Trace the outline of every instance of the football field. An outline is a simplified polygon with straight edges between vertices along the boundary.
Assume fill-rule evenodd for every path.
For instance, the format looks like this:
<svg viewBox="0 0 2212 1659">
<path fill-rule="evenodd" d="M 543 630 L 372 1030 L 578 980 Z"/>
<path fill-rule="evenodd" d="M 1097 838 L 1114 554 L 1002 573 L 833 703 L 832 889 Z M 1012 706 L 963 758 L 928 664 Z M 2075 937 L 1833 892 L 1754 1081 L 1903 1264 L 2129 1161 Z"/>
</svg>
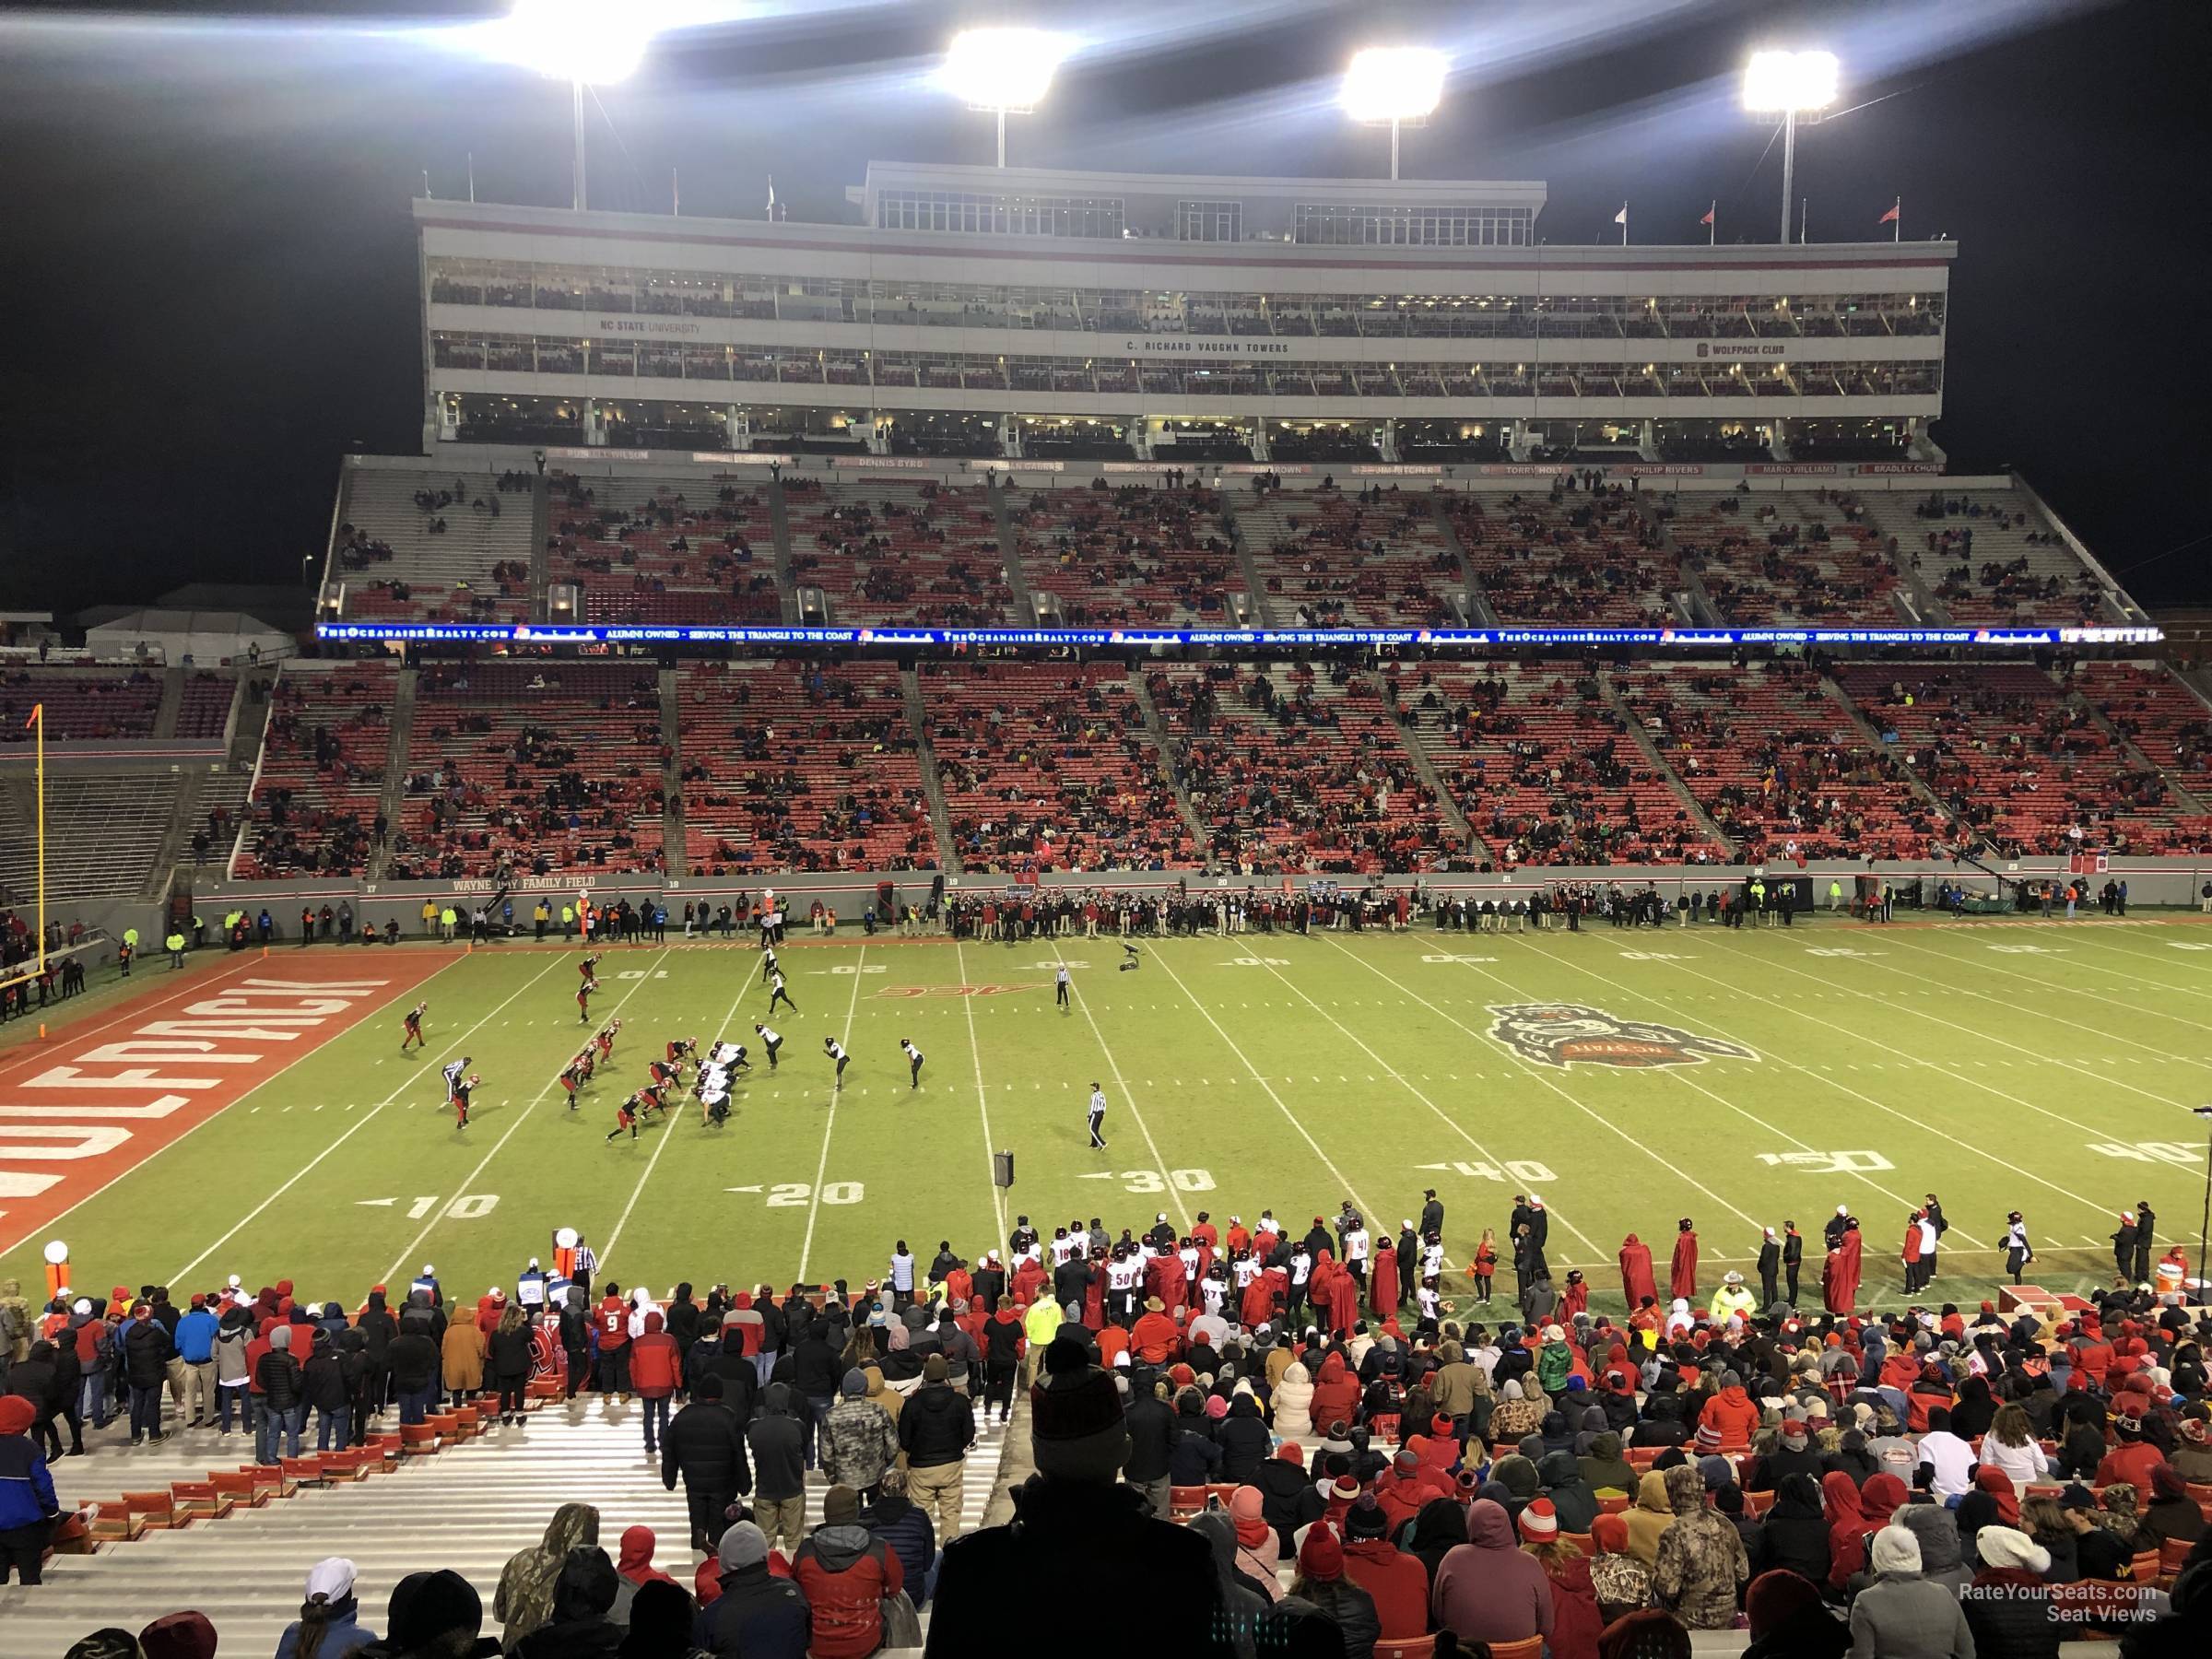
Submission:
<svg viewBox="0 0 2212 1659">
<path fill-rule="evenodd" d="M 141 967 L 144 986 L 0 1054 L 0 1274 L 37 1286 L 42 1241 L 68 1241 L 75 1289 L 295 1280 L 300 1296 L 346 1301 L 433 1263 L 451 1295 L 505 1286 L 561 1225 L 581 1230 L 618 1281 L 752 1282 L 877 1277 L 900 1237 L 926 1262 L 941 1239 L 971 1260 L 1025 1213 L 1044 1230 L 1078 1215 L 1141 1231 L 1159 1214 L 1308 1221 L 1346 1199 L 1393 1233 L 1432 1185 L 1447 1206 L 1446 1259 L 1458 1265 L 1525 1190 L 1547 1203 L 1553 1275 L 1583 1267 L 1600 1307 L 1619 1307 L 1616 1251 L 1631 1230 L 1653 1246 L 1663 1284 L 1677 1217 L 1696 1220 L 1707 1293 L 1731 1265 L 1749 1274 L 1761 1227 L 1794 1218 L 1809 1239 L 1804 1300 L 1818 1302 L 1821 1220 L 1844 1204 L 1865 1223 L 1865 1306 L 1901 1302 L 1898 1251 L 1909 1209 L 1933 1189 L 1952 1223 L 1931 1299 L 1971 1302 L 1998 1277 L 2006 1211 L 2022 1209 L 2041 1255 L 2029 1278 L 2067 1291 L 2109 1278 L 2116 1212 L 2148 1199 L 2159 1248 L 2195 1238 L 2205 1173 L 2199 1103 L 2212 1099 L 2212 930 L 2192 915 L 2076 922 L 1814 922 L 1789 929 L 1274 935 L 1138 941 L 1135 958 L 1112 937 L 997 942 L 794 935 L 782 959 L 798 1007 L 770 1018 L 756 950 L 672 939 L 606 951 L 588 1028 L 575 1008 L 578 949 L 521 943 L 209 954 L 187 974 Z M 727 1124 L 706 1127 L 693 1100 L 609 1143 L 615 1110 L 670 1037 L 744 1040 L 754 1053 Z M 624 1021 L 614 1056 L 570 1111 L 557 1074 L 607 1015 Z M 439 1066 L 464 1054 L 483 1079 L 465 1129 L 446 1107 Z M 399 1053 L 402 1010 L 427 997 L 429 1050 Z M 1090 1149 L 1084 1114 L 1094 1080 L 1107 1095 L 1106 1151 Z M 766 1018 L 786 1040 L 771 1074 L 751 1026 Z M 1015 1188 L 992 1186 L 990 1152 L 1016 1154 Z M 822 1045 L 833 1036 L 853 1053 L 841 1091 Z M 920 1088 L 910 1088 L 901 1037 L 925 1054 Z M 1055 1007 L 1053 972 L 1067 963 L 1074 1006 Z"/>
</svg>

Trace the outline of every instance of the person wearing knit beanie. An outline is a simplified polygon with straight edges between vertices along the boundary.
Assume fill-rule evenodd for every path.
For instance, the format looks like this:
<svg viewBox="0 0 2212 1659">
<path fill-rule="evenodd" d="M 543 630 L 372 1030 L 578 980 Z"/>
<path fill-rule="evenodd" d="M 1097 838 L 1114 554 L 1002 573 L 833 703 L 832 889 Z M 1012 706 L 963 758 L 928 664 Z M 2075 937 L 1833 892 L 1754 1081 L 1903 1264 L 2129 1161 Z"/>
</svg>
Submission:
<svg viewBox="0 0 2212 1659">
<path fill-rule="evenodd" d="M 1044 1374 L 1030 1389 L 1032 1457 L 1041 1475 L 1110 1486 L 1118 1476 L 1130 1448 L 1121 1395 L 1112 1374 L 1091 1365 L 1081 1343 L 1061 1335 L 1047 1347 Z"/>
<path fill-rule="evenodd" d="M 1344 1557 L 1341 1542 L 1334 1529 L 1324 1521 L 1310 1527 L 1299 1550 L 1297 1559 L 1300 1574 L 1310 1582 L 1333 1583 L 1344 1576 Z"/>
<path fill-rule="evenodd" d="M 1272 1603 L 1281 1598 L 1283 1592 L 1277 1571 L 1278 1544 L 1272 1525 L 1265 1519 L 1265 1497 L 1256 1487 L 1240 1486 L 1230 1499 L 1229 1511 L 1236 1534 L 1235 1567 Z"/>
<path fill-rule="evenodd" d="M 1558 1538 L 1559 1530 L 1556 1509 L 1550 1500 L 1539 1497 L 1531 1502 L 1522 1512 L 1519 1523 L 1519 1530 L 1524 1542 L 1534 1545 L 1547 1544 Z"/>
<path fill-rule="evenodd" d="M 218 1652 L 217 1630 L 205 1614 L 195 1611 L 180 1611 L 168 1614 L 147 1625 L 138 1634 L 139 1648 L 146 1659 L 214 1659 Z"/>
<path fill-rule="evenodd" d="M 1786 1569 L 1766 1571 L 1751 1581 L 1746 1593 L 1746 1610 L 1749 1633 L 1754 1643 L 1773 1636 L 1799 1618 L 1810 1614 L 1832 1625 L 1834 1621 L 1827 1613 L 1818 1588 L 1803 1575 Z"/>
<path fill-rule="evenodd" d="M 1999 1524 L 1981 1526 L 1974 1538 L 1975 1551 L 1985 1570 L 2023 1571 L 2040 1577 L 2050 1571 L 2052 1563 L 2049 1552 L 2023 1532 Z"/>
</svg>

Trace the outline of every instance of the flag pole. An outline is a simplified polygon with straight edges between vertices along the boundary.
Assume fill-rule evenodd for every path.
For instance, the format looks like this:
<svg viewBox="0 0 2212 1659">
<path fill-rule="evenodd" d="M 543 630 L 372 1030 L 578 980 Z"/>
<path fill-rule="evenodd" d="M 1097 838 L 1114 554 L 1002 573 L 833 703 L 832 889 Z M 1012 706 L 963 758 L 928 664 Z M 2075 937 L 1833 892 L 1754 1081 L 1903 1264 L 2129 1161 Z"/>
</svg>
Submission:
<svg viewBox="0 0 2212 1659">
<path fill-rule="evenodd" d="M 1901 194 L 1896 197 L 1893 208 L 1893 243 L 1901 242 Z"/>
<path fill-rule="evenodd" d="M 1621 229 L 1621 245 L 1627 246 L 1629 239 L 1629 223 L 1628 218 L 1629 204 L 1625 199 L 1619 218 Z"/>
<path fill-rule="evenodd" d="M 1709 233 L 1709 247 L 1717 244 L 1717 197 L 1709 206 L 1708 224 Z"/>
<path fill-rule="evenodd" d="M 38 940 L 36 973 L 41 975 L 46 971 L 48 937 L 47 927 L 46 830 L 44 756 L 45 741 L 42 701 L 33 705 L 29 720 L 37 733 L 35 750 L 35 785 L 37 818 Z"/>
</svg>

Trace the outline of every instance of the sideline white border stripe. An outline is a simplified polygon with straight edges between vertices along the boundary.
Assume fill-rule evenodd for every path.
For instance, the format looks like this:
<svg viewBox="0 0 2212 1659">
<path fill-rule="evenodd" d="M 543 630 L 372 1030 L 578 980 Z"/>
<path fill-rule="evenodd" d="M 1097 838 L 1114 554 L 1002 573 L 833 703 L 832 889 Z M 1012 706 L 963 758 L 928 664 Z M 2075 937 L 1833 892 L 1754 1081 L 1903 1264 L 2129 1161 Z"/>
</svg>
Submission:
<svg viewBox="0 0 2212 1659">
<path fill-rule="evenodd" d="M 456 1191 L 455 1197 L 466 1195 L 475 1186 L 477 1180 L 539 1104 L 559 1082 L 558 1068 L 537 1094 L 524 1106 L 497 1142 L 488 1149 Z M 382 1282 L 392 1283 L 401 1272 L 404 1264 L 418 1253 L 422 1244 L 444 1218 L 444 1207 L 438 1208 L 382 1276 Z M 651 981 L 652 967 L 614 1004 L 609 1016 L 618 1011 Z M 669 948 L 664 945 L 655 954 L 653 968 L 665 961 Z M 554 954 L 555 964 L 566 959 L 566 952 Z M 590 950 L 588 940 L 582 948 Z M 564 1070 L 568 1063 L 565 1059 L 560 1065 Z"/>
<path fill-rule="evenodd" d="M 190 1274 L 229 1242 L 404 1093 L 421 1080 L 420 1074 L 410 1076 L 377 1105 L 359 1118 L 198 1256 L 171 1275 L 172 1284 L 186 1282 Z M 491 1018 L 544 977 L 559 959 L 556 958 L 462 1033 L 454 1042 L 456 1048 L 489 1022 Z M 434 975 L 399 994 L 386 1007 L 406 999 L 439 976 Z"/>
<path fill-rule="evenodd" d="M 799 1265 L 798 1282 L 807 1282 L 807 1269 L 819 1208 L 841 1090 L 833 1079 L 816 1179 L 811 1190 L 807 1221 Z M 841 1041 L 849 1053 L 863 979 L 862 971 L 868 945 L 862 944 L 853 967 L 853 988 Z"/>
</svg>

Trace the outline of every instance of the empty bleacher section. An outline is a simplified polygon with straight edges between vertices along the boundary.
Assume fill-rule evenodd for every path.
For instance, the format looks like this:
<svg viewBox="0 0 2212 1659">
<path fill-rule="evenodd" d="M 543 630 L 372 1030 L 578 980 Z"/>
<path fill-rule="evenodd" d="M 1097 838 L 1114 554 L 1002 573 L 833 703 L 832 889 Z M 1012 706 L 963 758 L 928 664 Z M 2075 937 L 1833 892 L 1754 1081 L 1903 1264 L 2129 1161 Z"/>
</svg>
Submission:
<svg viewBox="0 0 2212 1659">
<path fill-rule="evenodd" d="M 2212 820 L 2189 811 L 2175 799 L 2162 775 L 2138 768 L 2050 676 L 2030 665 L 1944 665 L 1859 663 L 1840 668 L 1836 677 L 1878 730 L 1902 746 L 1906 760 L 1960 819 L 2006 856 L 2104 851 L 2142 854 L 2187 852 L 2205 844 Z"/>
<path fill-rule="evenodd" d="M 1902 619 L 1892 595 L 1900 582 L 1886 535 L 1867 522 L 1863 505 L 1850 492 L 1823 490 L 1773 494 L 1690 494 L 1678 497 L 1671 528 L 1675 546 L 1700 572 L 1704 589 L 1722 618 L 1731 624 L 1893 625 Z"/>
<path fill-rule="evenodd" d="M 237 687 L 237 679 L 230 675 L 187 669 L 184 674 L 174 736 L 180 739 L 199 740 L 221 738 L 224 735 Z"/>
<path fill-rule="evenodd" d="M 128 741 L 152 738 L 162 698 L 163 676 L 159 668 L 91 667 L 78 668 L 27 665 L 0 670 L 0 744 L 28 744 L 36 737 L 26 723 L 34 705 L 43 704 L 47 741 L 50 745 L 76 741 Z"/>
<path fill-rule="evenodd" d="M 807 488 L 785 482 L 785 501 L 794 581 L 822 588 L 833 621 L 845 624 L 991 625 L 1008 621 L 1014 596 L 1006 578 L 994 508 L 988 488 L 885 480 L 861 485 L 834 484 Z"/>
<path fill-rule="evenodd" d="M 781 620 L 771 510 L 762 486 L 739 487 L 707 478 L 675 480 L 621 475 L 586 478 L 554 473 L 549 481 L 547 581 L 580 586 L 582 620 L 591 623 L 711 623 Z"/>
<path fill-rule="evenodd" d="M 1924 858 L 1954 837 L 1942 818 L 1913 789 L 1896 758 L 1871 738 L 1828 690 L 1821 677 L 1791 660 L 1778 660 L 1739 672 L 1724 664 L 1642 666 L 1613 676 L 1621 699 L 1678 778 L 1747 861 L 1811 857 Z"/>
<path fill-rule="evenodd" d="M 1202 863 L 1166 782 L 1124 664 L 998 663 L 924 664 L 917 674 L 957 856 L 967 870 L 1019 873 L 1120 868 L 1190 868 Z"/>
<path fill-rule="evenodd" d="M 396 670 L 381 663 L 304 664 L 286 663 L 276 679 L 242 841 L 232 874 L 246 880 L 295 875 L 357 876 L 365 875 L 387 762 L 391 715 L 398 688 Z"/>
<path fill-rule="evenodd" d="M 1386 489 L 1366 492 L 1367 500 L 1330 488 L 1306 492 L 1260 490 L 1235 500 L 1231 506 L 1275 619 L 1287 627 L 1453 626 L 1457 619 L 1447 595 L 1465 589 L 1462 567 L 1426 496 Z"/>
<path fill-rule="evenodd" d="M 1594 490 L 1555 488 L 1548 493 L 1473 494 L 1448 498 L 1453 523 L 1493 610 L 1507 625 L 1661 626 L 1677 620 L 1669 596 L 1682 585 L 1678 561 L 1665 545 L 1653 506 L 1624 488 L 1607 487 Z"/>
<path fill-rule="evenodd" d="M 1102 480 L 1089 488 L 1009 491 L 1007 503 L 1025 582 L 1033 595 L 1050 595 L 1067 626 L 1225 626 L 1237 620 L 1231 598 L 1243 599 L 1245 585 L 1241 565 L 1220 517 L 1220 493 L 1201 488 L 1172 489 L 1129 484 L 1108 489 Z"/>
<path fill-rule="evenodd" d="M 48 900 L 54 902 L 101 897 L 136 897 L 146 886 L 168 830 L 181 784 L 180 775 L 171 772 L 50 777 L 47 781 L 45 867 Z M 37 891 L 38 845 L 34 799 L 28 778 L 0 788 L 0 889 L 28 895 Z"/>
<path fill-rule="evenodd" d="M 1937 491 L 1928 495 L 1868 495 L 1868 512 L 1891 535 L 1954 622 L 1968 626 L 2063 625 L 2117 620 L 2117 611 L 2107 607 L 2105 587 L 2021 490 Z"/>
<path fill-rule="evenodd" d="M 935 868 L 938 863 L 914 735 L 908 720 L 900 672 L 889 663 L 823 664 L 782 659 L 688 665 L 678 672 L 686 866 L 696 872 Z"/>
<path fill-rule="evenodd" d="M 1173 741 L 1173 764 L 1222 863 L 1243 872 L 1404 873 L 1432 868 L 1445 849 L 1440 808 L 1404 747 L 1373 677 L 1333 664 L 1320 678 L 1305 666 L 1262 667 L 1220 663 L 1204 666 L 1179 664 L 1151 671 L 1147 682 Z"/>
<path fill-rule="evenodd" d="M 391 877 L 496 877 L 582 869 L 631 871 L 659 869 L 663 837 L 662 736 L 657 674 L 641 663 L 565 663 L 435 665 L 421 671 L 406 753 L 405 790 L 389 868 Z"/>
<path fill-rule="evenodd" d="M 426 463 L 400 467 L 353 465 L 347 470 L 329 576 L 345 586 L 347 619 L 526 620 L 529 616 L 535 481 L 526 473 L 459 473 Z"/>
<path fill-rule="evenodd" d="M 1710 862 L 1724 857 L 1667 781 L 1653 767 L 1586 669 L 1565 664 L 1408 664 L 1396 677 L 1392 699 L 1494 865 L 1499 866 Z"/>
<path fill-rule="evenodd" d="M 2161 667 L 2116 663 L 2083 663 L 2075 667 L 2070 683 L 2151 761 L 2200 798 L 2212 794 L 2212 710 L 2190 688 Z"/>
</svg>

